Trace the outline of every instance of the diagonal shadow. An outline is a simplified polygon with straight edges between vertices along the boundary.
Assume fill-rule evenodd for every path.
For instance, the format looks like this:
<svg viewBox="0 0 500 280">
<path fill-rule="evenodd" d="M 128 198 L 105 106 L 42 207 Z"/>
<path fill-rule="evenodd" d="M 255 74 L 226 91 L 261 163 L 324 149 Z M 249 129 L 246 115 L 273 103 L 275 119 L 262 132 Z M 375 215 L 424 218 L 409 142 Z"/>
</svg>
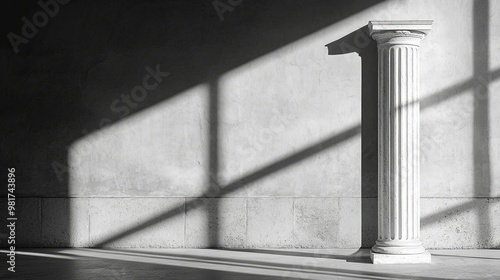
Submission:
<svg viewBox="0 0 500 280">
<path fill-rule="evenodd" d="M 473 200 L 468 202 L 464 203 L 445 209 L 440 212 L 434 213 L 425 217 L 422 218 L 422 226 L 424 226 L 432 224 L 438 222 L 443 219 L 446 218 L 450 218 L 459 215 L 460 213 L 472 210 L 477 207 L 476 202 Z M 488 203 L 499 203 L 500 201 L 494 202 L 492 199 L 492 201 Z"/>
<path fill-rule="evenodd" d="M 466 91 L 474 88 L 481 87 L 485 86 L 485 81 L 492 81 L 496 79 L 500 78 L 500 68 L 499 68 L 490 72 L 484 73 L 480 76 L 476 76 L 468 80 L 455 85 L 449 87 L 421 99 L 421 105 L 424 109 L 433 105 L 441 103 L 455 97 L 457 97 L 461 94 L 465 93 Z"/>
</svg>

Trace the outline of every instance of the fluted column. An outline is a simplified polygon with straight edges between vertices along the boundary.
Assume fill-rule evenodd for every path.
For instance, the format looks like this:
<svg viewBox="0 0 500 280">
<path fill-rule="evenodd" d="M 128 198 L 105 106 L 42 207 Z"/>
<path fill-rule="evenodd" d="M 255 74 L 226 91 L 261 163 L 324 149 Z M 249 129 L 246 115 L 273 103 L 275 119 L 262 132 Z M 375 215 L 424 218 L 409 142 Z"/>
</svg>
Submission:
<svg viewBox="0 0 500 280">
<path fill-rule="evenodd" d="M 426 252 L 420 240 L 420 206 L 419 129 L 419 47 L 422 40 L 430 30 L 432 21 L 371 21 L 369 27 L 371 36 L 377 41 L 378 49 L 378 77 L 379 81 L 378 92 L 379 151 L 378 210 L 378 240 L 372 249 L 371 258 L 374 263 L 422 263 L 431 261 L 430 253 Z"/>
</svg>

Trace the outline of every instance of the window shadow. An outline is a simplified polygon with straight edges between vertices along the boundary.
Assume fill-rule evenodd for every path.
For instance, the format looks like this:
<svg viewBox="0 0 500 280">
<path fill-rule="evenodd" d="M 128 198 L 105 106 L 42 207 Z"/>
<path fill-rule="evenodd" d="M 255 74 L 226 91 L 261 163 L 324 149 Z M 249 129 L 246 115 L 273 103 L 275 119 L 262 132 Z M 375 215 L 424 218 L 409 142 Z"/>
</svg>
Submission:
<svg viewBox="0 0 500 280">
<path fill-rule="evenodd" d="M 16 167 L 20 187 L 16 196 L 32 204 L 31 198 L 40 205 L 22 208 L 25 216 L 35 217 L 29 227 L 20 226 L 18 240 L 20 246 L 51 246 L 58 247 L 75 246 L 70 235 L 72 196 L 80 197 L 70 192 L 71 169 L 68 149 L 77 141 L 85 138 L 107 125 L 111 126 L 199 84 L 212 84 L 210 91 L 210 157 L 208 171 L 209 185 L 217 185 L 218 165 L 218 109 L 217 78 L 229 71 L 377 4 L 382 1 L 287 1 L 286 5 L 273 1 L 261 1 L 243 2 L 231 11 L 225 13 L 221 22 L 211 1 L 133 1 L 120 0 L 112 3 L 102 2 L 74 1 L 59 6 L 58 13 L 25 44 L 21 44 L 19 53 L 15 54 L 5 35 L 0 46 L 1 61 L 7 70 L 0 76 L 6 95 L 2 100 L 0 117 L 3 131 L 0 168 Z M 144 67 L 149 66 L 153 68 L 157 65 L 171 74 L 144 101 L 134 104 L 122 115 L 110 111 L 109 104 L 120 98 L 120 92 L 130 91 L 143 77 Z M 20 20 L 24 15 L 29 18 L 41 9 L 36 0 L 23 0 L 7 3 L 2 15 L 6 23 L 1 28 L 4 34 L 21 32 L 24 22 Z M 292 163 L 284 161 L 255 172 L 239 181 L 240 185 Z M 210 219 L 211 234 L 209 246 L 218 246 L 217 210 Z M 322 143 L 328 145 L 337 140 L 357 133 L 356 128 Z M 203 195 L 207 197 L 219 197 L 230 190 L 235 184 L 215 195 L 212 191 Z M 97 90 L 91 88 L 96 80 L 105 80 Z M 21 236 L 21 232 L 41 234 L 35 238 Z M 299 153 L 292 161 L 308 156 Z M 56 217 L 49 223 L 42 219 Z M 322 149 L 317 147 L 304 153 Z"/>
</svg>

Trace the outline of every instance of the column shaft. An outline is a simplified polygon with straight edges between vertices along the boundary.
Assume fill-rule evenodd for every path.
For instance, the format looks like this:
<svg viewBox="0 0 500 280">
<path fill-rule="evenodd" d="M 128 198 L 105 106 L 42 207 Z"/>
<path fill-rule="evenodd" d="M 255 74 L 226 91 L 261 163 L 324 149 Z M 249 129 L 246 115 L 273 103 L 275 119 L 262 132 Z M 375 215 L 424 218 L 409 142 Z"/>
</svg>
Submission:
<svg viewBox="0 0 500 280">
<path fill-rule="evenodd" d="M 374 263 L 407 263 L 430 262 L 430 254 L 426 252 L 420 240 L 420 195 L 419 138 L 419 50 L 420 42 L 430 30 L 431 21 L 389 21 L 387 22 L 370 22 L 369 28 L 372 36 L 378 43 L 378 76 L 379 80 L 378 99 L 379 151 L 378 212 L 378 239 L 372 250 L 371 257 Z"/>
<path fill-rule="evenodd" d="M 400 240 L 399 244 L 417 245 L 419 238 L 419 157 L 419 109 L 418 86 L 418 47 L 410 45 L 395 45 L 397 46 L 380 47 L 378 51 L 379 59 L 379 204 L 379 220 L 378 237 L 380 245 L 394 244 Z M 422 246 L 419 251 L 424 251 Z"/>
</svg>

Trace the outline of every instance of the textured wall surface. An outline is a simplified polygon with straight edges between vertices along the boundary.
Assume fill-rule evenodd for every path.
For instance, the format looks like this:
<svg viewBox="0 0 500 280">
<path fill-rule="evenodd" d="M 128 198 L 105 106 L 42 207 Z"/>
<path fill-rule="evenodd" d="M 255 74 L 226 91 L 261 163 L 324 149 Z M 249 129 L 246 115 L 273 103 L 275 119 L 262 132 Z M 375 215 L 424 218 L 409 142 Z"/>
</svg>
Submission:
<svg viewBox="0 0 500 280">
<path fill-rule="evenodd" d="M 2 178 L 6 178 L 6 167 L 15 167 L 17 179 L 16 198 L 18 219 L 17 240 L 19 246 L 135 247 L 328 248 L 370 247 L 375 242 L 377 231 L 377 86 L 376 49 L 363 27 L 371 20 L 434 19 L 433 29 L 422 43 L 420 78 L 421 108 L 421 188 L 422 240 L 427 248 L 491 248 L 500 246 L 500 134 L 500 51 L 500 3 L 495 1 L 286 1 L 142 1 L 126 0 L 103 2 L 73 0 L 59 6 L 45 24 L 30 31 L 22 17 L 32 22 L 34 14 L 44 9 L 32 0 L 8 8 L 9 25 L 2 27 L 3 34 L 31 35 L 13 45 L 6 36 L 2 42 L 1 162 Z M 1 245 L 6 246 L 6 231 L 1 228 Z M 1 194 L 0 209 L 6 209 L 5 193 Z M 0 219 L 5 220 L 6 211 L 0 210 Z"/>
</svg>

